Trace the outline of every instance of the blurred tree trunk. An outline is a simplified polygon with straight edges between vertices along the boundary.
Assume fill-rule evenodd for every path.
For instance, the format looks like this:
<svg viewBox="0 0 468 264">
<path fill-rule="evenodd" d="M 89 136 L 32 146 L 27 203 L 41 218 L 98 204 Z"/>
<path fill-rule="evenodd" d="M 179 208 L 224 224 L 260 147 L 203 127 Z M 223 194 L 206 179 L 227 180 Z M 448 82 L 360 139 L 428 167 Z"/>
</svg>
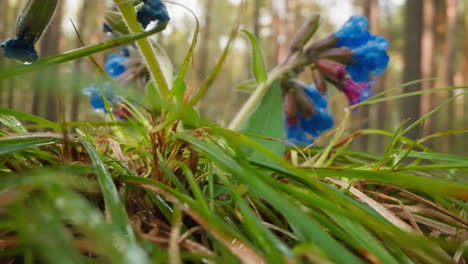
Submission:
<svg viewBox="0 0 468 264">
<path fill-rule="evenodd" d="M 465 2 L 464 5 L 465 5 L 463 14 L 464 13 L 465 14 L 464 18 L 464 31 L 463 29 L 464 35 L 464 40 L 463 44 L 464 48 L 464 53 L 463 51 L 464 57 L 463 69 L 464 83 L 466 85 L 468 85 L 468 38 L 468 17 L 466 14 L 468 14 L 468 3 Z M 468 97 L 465 96 L 465 98 L 468 98 Z"/>
<path fill-rule="evenodd" d="M 447 87 L 451 87 L 455 86 L 456 60 L 456 55 L 457 49 L 456 45 L 457 23 L 457 8 L 458 0 L 446 0 L 446 14 L 447 20 L 446 43 L 446 62 L 443 64 L 446 66 L 445 71 L 445 79 Z M 452 129 L 456 127 L 457 118 L 456 104 L 456 100 L 449 105 L 447 118 L 448 124 L 447 129 Z M 455 137 L 450 135 L 448 142 L 449 146 L 446 147 L 445 150 L 453 150 L 455 142 Z M 451 92 L 449 92 L 449 96 L 454 96 L 456 91 L 454 90 Z"/>
<path fill-rule="evenodd" d="M 275 5 L 275 1 L 271 1 L 270 4 L 272 20 L 271 26 L 272 38 L 272 43 L 274 47 L 272 52 L 270 61 L 273 66 L 277 65 L 278 63 L 280 45 L 279 40 L 281 32 L 280 31 L 281 21 L 280 16 Z"/>
<path fill-rule="evenodd" d="M 1 1 L 0 4 L 0 10 L 2 10 L 1 14 L 0 27 L 0 42 L 5 40 L 8 36 L 8 22 L 9 6 L 9 2 L 7 1 Z M 3 94 L 3 92 L 5 87 L 4 84 L 5 84 L 3 80 L 0 80 L 0 107 L 4 106 L 3 105 L 4 92 Z M 5 64 L 5 60 L 3 56 L 0 56 L 0 67 L 3 68 Z"/>
<path fill-rule="evenodd" d="M 385 113 L 383 109 L 384 105 L 382 104 L 377 104 L 375 105 L 366 105 L 360 108 L 360 124 L 359 128 L 363 129 L 371 127 L 375 128 L 379 127 L 379 120 L 385 120 Z M 363 0 L 361 3 L 364 16 L 368 17 L 369 21 L 369 30 L 374 34 L 380 34 L 380 15 L 379 0 Z M 360 136 L 358 142 L 360 149 L 365 150 L 378 152 L 384 150 L 379 147 L 384 145 L 376 141 L 381 137 L 373 136 Z M 374 93 L 381 93 L 384 89 L 384 76 L 375 76 L 375 83 L 373 86 Z"/>
<path fill-rule="evenodd" d="M 272 63 L 271 65 L 275 66 L 279 64 L 288 54 L 288 48 L 286 44 L 287 40 L 287 20 L 288 8 L 290 5 L 287 0 L 279 0 L 275 1 L 271 1 L 272 23 L 272 39 L 274 48 L 272 54 Z"/>
<path fill-rule="evenodd" d="M 260 13 L 262 2 L 262 0 L 254 0 L 253 19 L 253 26 L 254 34 L 259 40 L 260 38 Z"/>
<path fill-rule="evenodd" d="M 39 78 L 35 92 L 33 102 L 33 114 L 40 115 L 41 109 L 45 107 L 45 117 L 50 120 L 54 121 L 58 121 L 58 99 L 59 91 L 58 87 L 59 83 L 59 74 L 57 74 L 59 70 L 59 66 L 38 73 L 37 77 Z M 62 20 L 63 14 L 63 3 L 60 3 L 57 8 L 55 15 L 49 27 L 41 39 L 40 50 L 40 57 L 46 57 L 55 54 L 59 52 Z"/>
<path fill-rule="evenodd" d="M 14 2 L 12 7 L 9 7 L 14 11 L 7 15 L 8 16 L 10 20 L 8 27 L 8 35 L 12 37 L 14 37 L 16 30 L 16 17 L 20 10 L 23 6 L 23 1 L 17 1 L 15 2 Z M 14 101 L 15 93 L 14 93 L 16 85 L 16 78 L 9 78 L 8 87 L 8 108 L 13 108 L 14 105 Z M 10 60 L 7 65 L 7 66 L 11 66 L 15 64 L 14 60 Z"/>
<path fill-rule="evenodd" d="M 465 14 L 468 14 L 468 4 L 466 1 L 464 4 L 464 9 L 462 13 L 466 15 L 464 15 L 463 27 L 464 37 L 462 42 L 464 47 L 463 50 L 463 54 L 464 54 L 462 70 L 463 75 L 463 85 L 468 86 L 468 16 Z M 464 125 L 468 123 L 468 115 L 466 111 L 468 104 L 468 96 L 462 96 L 463 101 L 461 105 L 462 109 L 462 115 L 460 119 Z M 460 144 L 457 143 L 460 149 L 460 153 L 466 154 L 466 151 L 468 147 L 468 143 L 466 139 L 465 140 L 465 135 L 461 135 L 457 138 L 461 138 Z"/>
<path fill-rule="evenodd" d="M 253 8 L 252 13 L 253 33 L 256 37 L 258 40 L 260 44 L 261 42 L 260 27 L 260 12 L 262 1 L 263 0 L 254 0 Z M 247 69 L 250 69 L 251 65 L 252 58 L 252 55 L 248 56 L 246 56 L 246 64 L 245 64 Z M 253 75 L 251 70 L 247 71 L 247 79 L 253 79 Z"/>
<path fill-rule="evenodd" d="M 214 0 L 205 0 L 204 15 L 204 27 L 202 33 L 201 39 L 203 42 L 200 46 L 199 67 L 199 81 L 203 81 L 206 76 L 208 71 L 207 66 L 208 68 L 210 46 L 211 38 L 211 25 L 212 21 L 213 9 Z"/>
<path fill-rule="evenodd" d="M 429 79 L 435 77 L 434 67 L 435 49 L 435 0 L 425 0 L 423 6 L 423 28 L 421 46 L 421 51 L 422 55 L 421 60 L 421 69 L 422 79 Z M 432 94 L 421 94 L 420 116 L 425 115 L 435 107 L 432 98 Z M 433 116 L 425 121 L 422 133 L 423 136 L 429 135 L 433 130 Z M 421 84 L 421 89 L 426 90 L 434 88 L 434 81 L 425 80 Z"/>
<path fill-rule="evenodd" d="M 81 75 L 82 77 L 82 69 L 83 59 L 75 60 L 75 65 L 76 75 L 73 77 L 75 81 L 73 84 L 75 88 L 72 95 L 71 110 L 71 121 L 78 121 L 80 102 L 81 94 L 80 92 L 82 84 Z M 91 6 L 89 1 L 83 1 L 82 6 L 80 12 L 80 18 L 77 25 L 78 29 L 78 33 L 82 39 L 86 39 L 85 34 L 85 30 L 87 26 L 86 20 L 86 14 L 88 13 Z M 79 48 L 81 45 L 80 39 L 77 36 L 76 44 Z"/>
<path fill-rule="evenodd" d="M 406 2 L 404 36 L 405 40 L 404 51 L 404 61 L 403 82 L 406 83 L 412 81 L 421 79 L 421 70 L 420 66 L 421 60 L 421 43 L 423 22 L 422 17 L 423 5 L 422 0 L 407 0 Z M 404 120 L 411 117 L 411 122 L 416 121 L 420 115 L 420 96 L 413 96 L 403 99 L 401 102 L 402 116 L 403 121 Z M 421 89 L 421 83 L 417 83 L 409 86 L 403 92 L 413 92 Z M 405 135 L 413 139 L 417 138 L 419 134 L 418 129 L 413 129 Z"/>
</svg>

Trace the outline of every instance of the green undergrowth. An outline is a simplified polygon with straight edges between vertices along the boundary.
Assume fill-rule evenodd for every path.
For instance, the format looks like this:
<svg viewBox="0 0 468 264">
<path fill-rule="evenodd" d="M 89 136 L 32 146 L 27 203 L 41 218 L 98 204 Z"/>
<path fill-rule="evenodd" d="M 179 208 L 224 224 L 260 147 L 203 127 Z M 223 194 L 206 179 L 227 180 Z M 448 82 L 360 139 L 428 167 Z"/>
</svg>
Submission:
<svg viewBox="0 0 468 264">
<path fill-rule="evenodd" d="M 119 94 L 127 97 L 132 118 L 126 122 L 118 121 L 112 113 L 102 122 L 54 122 L 12 109 L 0 108 L 0 262 L 5 263 L 281 263 L 460 263 L 468 256 L 468 203 L 468 186 L 467 182 L 468 158 L 434 151 L 424 146 L 425 140 L 457 133 L 466 133 L 466 128 L 440 133 L 415 141 L 405 137 L 406 132 L 421 125 L 424 120 L 454 99 L 448 100 L 419 120 L 396 131 L 362 130 L 350 135 L 346 133 L 350 110 L 345 113 L 344 121 L 320 140 L 318 145 L 300 149 L 283 143 L 281 97 L 277 82 L 281 74 L 288 74 L 288 67 L 268 74 L 255 37 L 244 31 L 251 41 L 253 56 L 252 70 L 258 88 L 229 130 L 201 119 L 194 107 L 213 82 L 220 71 L 238 31 L 234 30 L 227 45 L 214 69 L 198 89 L 188 89 L 184 80 L 197 42 L 197 28 L 183 65 L 169 91 L 160 94 L 154 82 L 149 82 L 146 95 L 132 94 L 121 87 Z M 30 65 L 20 65 L 0 70 L 0 80 L 44 69 L 139 40 L 163 30 L 166 25 L 160 25 L 152 30 L 140 33 L 131 33 L 106 42 L 45 58 Z M 352 150 L 349 145 L 357 137 L 369 134 L 389 137 L 390 143 L 383 155 Z M 360 104 L 371 104 L 431 92 L 460 89 L 454 87 L 388 96 L 380 94 Z M 151 74 L 161 77 L 158 65 Z"/>
<path fill-rule="evenodd" d="M 288 149 L 286 159 L 271 152 L 248 134 L 227 130 L 203 121 L 198 128 L 189 130 L 176 129 L 173 124 L 161 127 L 147 119 L 131 122 L 131 128 L 110 122 L 97 127 L 81 123 L 74 134 L 63 124 L 54 123 L 38 117 L 8 109 L 0 109 L 1 121 L 4 126 L 0 140 L 1 177 L 0 258 L 18 263 L 32 263 L 39 259 L 46 263 L 178 263 L 182 262 L 203 263 L 445 263 L 466 257 L 467 211 L 468 186 L 464 177 L 468 165 L 467 158 L 419 148 L 418 143 L 389 132 L 393 145 L 384 156 L 351 150 L 347 147 L 352 136 L 327 147 L 312 147 L 306 150 Z M 50 132 L 31 132 L 18 120 L 25 120 L 49 128 Z M 256 156 L 248 156 L 251 149 L 256 151 Z M 150 115 L 138 113 L 141 118 Z"/>
</svg>

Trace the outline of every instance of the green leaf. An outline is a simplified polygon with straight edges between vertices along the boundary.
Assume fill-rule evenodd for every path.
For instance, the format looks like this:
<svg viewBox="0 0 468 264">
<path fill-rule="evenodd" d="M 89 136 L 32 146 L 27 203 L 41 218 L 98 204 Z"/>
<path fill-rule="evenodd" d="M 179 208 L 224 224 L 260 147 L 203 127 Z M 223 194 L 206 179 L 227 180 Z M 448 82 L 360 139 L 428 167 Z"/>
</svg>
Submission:
<svg viewBox="0 0 468 264">
<path fill-rule="evenodd" d="M 59 124 L 53 122 L 40 117 L 22 112 L 7 108 L 0 108 L 0 114 L 3 115 L 15 117 L 15 118 L 34 122 L 41 126 L 46 127 L 52 128 L 57 131 L 61 131 L 61 128 Z M 0 74 L 1 76 L 1 71 Z"/>
<path fill-rule="evenodd" d="M 57 143 L 57 139 L 51 138 L 34 138 L 20 139 L 16 139 L 2 140 L 0 137 L 0 155 L 3 155 L 19 151 L 48 145 L 52 145 Z"/>
<path fill-rule="evenodd" d="M 184 94 L 186 90 L 186 84 L 184 79 L 193 56 L 196 46 L 198 42 L 199 30 L 199 23 L 198 19 L 194 13 L 189 9 L 187 9 L 193 16 L 195 20 L 196 24 L 194 35 L 192 39 L 191 45 L 189 50 L 186 56 L 183 64 L 174 82 L 171 92 L 172 95 L 175 96 L 178 102 L 181 103 L 183 102 Z"/>
<path fill-rule="evenodd" d="M 27 133 L 27 131 L 25 127 L 23 126 L 19 120 L 12 116 L 2 115 L 0 115 L 0 123 L 4 124 L 6 127 L 10 128 L 13 132 L 18 133 Z"/>
<path fill-rule="evenodd" d="M 391 184 L 418 190 L 434 194 L 441 194 L 458 197 L 465 197 L 468 192 L 468 186 L 465 184 L 453 182 L 435 178 L 431 178 L 423 176 L 418 176 L 406 173 L 383 171 L 375 171 L 352 169 L 338 169 L 318 168 L 314 168 L 313 172 L 309 173 L 313 177 L 343 177 L 353 179 L 360 179 Z M 414 166 L 410 168 L 419 169 L 419 167 Z"/>
<path fill-rule="evenodd" d="M 15 76 L 29 72 L 32 72 L 63 63 L 87 56 L 113 48 L 122 45 L 130 43 L 136 40 L 142 39 L 161 31 L 167 26 L 163 23 L 159 23 L 153 30 L 136 33 L 127 35 L 101 43 L 85 47 L 80 48 L 60 54 L 41 59 L 29 65 L 23 64 L 12 67 L 0 69 L 0 80 Z"/>
<path fill-rule="evenodd" d="M 51 185 L 46 187 L 48 194 L 53 201 L 63 201 L 60 203 L 55 203 L 57 210 L 60 211 L 60 216 L 66 221 L 74 224 L 74 226 L 84 234 L 87 241 L 93 249 L 96 254 L 105 259 L 110 263 L 149 263 L 145 253 L 140 249 L 136 243 L 128 243 L 122 244 L 124 237 L 115 227 L 106 223 L 100 211 L 89 203 L 86 199 L 69 190 Z M 111 241 L 119 241 L 119 244 L 109 242 Z"/>
<path fill-rule="evenodd" d="M 421 152 L 411 151 L 408 155 L 408 157 L 430 160 L 430 161 L 435 160 L 464 163 L 462 162 L 468 162 L 468 158 L 450 154 L 440 153 Z"/>
<path fill-rule="evenodd" d="M 60 220 L 59 212 L 45 199 L 36 199 L 28 201 L 28 207 L 22 203 L 18 203 L 10 208 L 10 212 L 14 217 L 14 225 L 18 231 L 20 240 L 26 245 L 34 250 L 33 252 L 39 256 L 45 263 L 62 263 L 66 264 L 83 263 L 82 258 L 72 242 L 72 236 Z"/>
<path fill-rule="evenodd" d="M 147 263 L 146 257 L 137 244 L 135 236 L 123 203 L 120 199 L 117 189 L 112 178 L 99 154 L 86 137 L 80 135 L 79 139 L 88 153 L 94 165 L 94 167 L 97 173 L 98 182 L 101 188 L 102 194 L 113 225 L 118 232 L 126 237 L 127 242 L 131 248 L 135 249 L 134 254 L 136 255 L 134 259 L 143 260 L 138 263 Z"/>
<path fill-rule="evenodd" d="M 282 96 L 279 81 L 276 81 L 269 87 L 267 92 L 260 103 L 260 104 L 250 115 L 241 131 L 246 133 L 255 135 L 261 138 L 255 138 L 255 140 L 279 156 L 283 156 L 285 149 L 285 145 L 282 140 L 284 139 L 284 126 L 283 119 Z M 246 152 L 251 159 L 256 161 L 265 160 L 265 159 L 261 153 L 249 147 Z"/>
<path fill-rule="evenodd" d="M 236 160 L 214 145 L 208 143 L 189 135 L 179 133 L 177 137 L 191 144 L 194 148 L 202 153 L 215 163 L 222 169 L 231 174 L 242 183 L 250 187 L 250 189 L 258 194 L 285 217 L 296 230 L 296 234 L 315 244 L 326 252 L 328 257 L 339 263 L 362 263 L 362 261 L 355 256 L 336 241 L 315 222 L 305 214 L 297 207 L 292 199 L 278 192 L 262 179 L 263 177 L 252 168 L 244 162 Z"/>
<path fill-rule="evenodd" d="M 267 81 L 268 75 L 267 70 L 264 61 L 260 46 L 256 37 L 251 33 L 246 30 L 241 30 L 249 39 L 251 44 L 252 60 L 252 71 L 254 76 L 258 83 L 263 82 Z"/>
</svg>

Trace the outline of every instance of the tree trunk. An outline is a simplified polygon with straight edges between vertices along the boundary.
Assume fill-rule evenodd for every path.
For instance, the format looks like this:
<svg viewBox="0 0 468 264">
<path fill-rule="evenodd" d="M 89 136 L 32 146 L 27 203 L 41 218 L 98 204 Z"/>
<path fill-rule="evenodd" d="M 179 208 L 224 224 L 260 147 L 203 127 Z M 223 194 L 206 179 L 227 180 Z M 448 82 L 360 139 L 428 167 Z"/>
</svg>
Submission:
<svg viewBox="0 0 468 264">
<path fill-rule="evenodd" d="M 82 69 L 83 59 L 75 60 L 75 65 L 74 65 L 76 72 L 74 79 L 74 84 L 73 84 L 75 88 L 72 95 L 71 106 L 71 121 L 78 121 L 80 103 L 82 83 L 81 77 L 82 73 Z M 83 1 L 82 6 L 80 12 L 80 18 L 77 25 L 78 29 L 78 33 L 81 37 L 85 39 L 85 29 L 87 25 L 86 20 L 87 22 L 86 15 L 89 11 L 90 7 L 90 1 Z M 77 36 L 76 43 L 77 47 L 81 46 L 81 42 Z"/>
<path fill-rule="evenodd" d="M 421 42 L 423 21 L 422 20 L 422 15 L 423 5 L 422 0 L 406 0 L 405 21 L 405 25 L 404 36 L 405 40 L 404 51 L 404 63 L 403 82 L 405 83 L 421 79 L 421 70 L 420 66 L 421 60 Z M 401 100 L 402 118 L 404 120 L 410 117 L 412 122 L 416 121 L 420 115 L 420 96 L 413 96 Z M 405 92 L 413 92 L 421 89 L 421 85 L 417 83 L 406 87 Z M 405 135 L 413 139 L 416 139 L 420 133 L 417 129 L 413 129 Z"/>
<path fill-rule="evenodd" d="M 381 120 L 385 120 L 383 108 L 384 104 L 375 104 L 373 105 L 369 105 L 363 106 L 360 110 L 360 119 L 363 121 L 360 126 L 361 129 L 368 128 L 370 127 L 375 128 L 379 126 L 379 117 Z M 369 30 L 374 34 L 380 34 L 380 15 L 379 0 L 362 0 L 363 13 L 369 20 Z M 383 151 L 382 144 L 377 141 L 381 138 L 377 136 L 369 136 L 367 137 L 361 137 L 360 144 L 362 150 L 374 151 L 375 152 Z M 384 89 L 384 76 L 375 76 L 375 83 L 373 86 L 374 93 L 381 93 Z"/>
<path fill-rule="evenodd" d="M 43 72 L 43 83 L 45 86 L 47 91 L 42 101 L 46 103 L 45 109 L 46 111 L 46 118 L 53 121 L 59 121 L 58 104 L 58 99 L 60 95 L 58 87 L 59 83 L 59 78 L 60 74 L 56 74 L 60 71 L 60 66 L 56 66 L 53 70 Z M 61 27 L 62 23 L 63 7 L 63 1 L 58 6 L 54 17 L 47 31 L 42 38 L 40 52 L 41 50 L 41 57 L 45 57 L 59 53 L 60 45 Z"/>
<path fill-rule="evenodd" d="M 467 44 L 468 36 L 468 16 L 466 15 L 468 11 L 468 3 L 464 2 L 464 22 L 463 26 L 464 28 L 463 33 L 464 31 L 463 46 L 464 46 L 463 51 L 464 56 L 463 57 L 463 61 L 462 72 L 464 77 L 463 80 L 463 85 L 468 86 L 468 42 Z M 466 112 L 466 106 L 468 106 L 468 96 L 463 96 L 462 98 L 463 102 L 461 104 L 462 109 L 460 119 L 463 124 L 468 124 L 468 115 Z M 468 147 L 468 143 L 464 135 L 457 137 L 460 139 L 457 143 L 460 149 L 460 153 L 466 154 L 466 151 Z"/>
<path fill-rule="evenodd" d="M 451 87 L 455 86 L 456 60 L 456 53 L 457 49 L 456 45 L 457 23 L 457 8 L 458 0 L 446 0 L 446 14 L 447 20 L 446 43 L 446 63 L 443 64 L 446 66 L 445 71 L 445 79 L 447 87 Z M 449 106 L 447 119 L 448 123 L 447 129 L 452 129 L 456 127 L 457 118 L 458 118 L 456 109 L 457 101 L 453 101 Z M 452 151 L 455 146 L 455 136 L 450 136 L 448 139 L 449 146 L 444 149 L 448 151 Z M 455 96 L 455 90 L 449 93 L 449 96 Z"/>
<path fill-rule="evenodd" d="M 262 0 L 254 0 L 253 19 L 253 26 L 254 34 L 259 40 L 260 38 L 260 13 L 262 2 Z"/>
<path fill-rule="evenodd" d="M 0 22 L 0 42 L 5 40 L 8 36 L 8 15 L 10 10 L 9 9 L 9 2 L 7 1 L 1 1 L 0 4 L 0 9 L 2 10 L 2 14 Z M 0 107 L 3 106 L 3 102 L 4 94 L 3 92 L 5 87 L 4 84 L 5 84 L 3 80 L 0 80 Z M 4 68 L 6 63 L 5 62 L 5 58 L 2 56 L 0 56 L 0 68 Z"/>
<path fill-rule="evenodd" d="M 13 11 L 10 18 L 11 19 L 9 23 L 9 33 L 8 33 L 12 38 L 15 34 L 15 31 L 16 17 L 20 10 L 23 6 L 23 1 L 15 1 L 12 8 Z M 14 93 L 16 85 L 16 78 L 9 78 L 8 85 L 8 108 L 13 108 L 14 106 L 14 101 L 15 93 Z M 7 65 L 10 66 L 14 65 L 14 61 L 10 60 Z"/>
<path fill-rule="evenodd" d="M 423 29 L 421 45 L 421 51 L 422 55 L 421 60 L 421 69 L 422 79 L 426 79 L 435 78 L 434 74 L 435 40 L 435 0 L 425 0 L 423 6 Z M 433 109 L 434 105 L 432 98 L 432 94 L 423 94 L 421 97 L 420 114 L 425 115 Z M 429 135 L 433 130 L 433 120 L 432 116 L 425 121 L 422 133 L 425 136 Z M 421 90 L 427 90 L 433 88 L 434 81 L 425 80 L 421 84 Z"/>
<path fill-rule="evenodd" d="M 202 33 L 201 39 L 203 42 L 200 47 L 199 66 L 199 80 L 202 81 L 205 79 L 208 72 L 209 52 L 210 48 L 211 36 L 211 25 L 212 21 L 213 9 L 214 0 L 205 0 L 204 19 L 205 17 L 204 23 L 204 27 Z"/>
</svg>

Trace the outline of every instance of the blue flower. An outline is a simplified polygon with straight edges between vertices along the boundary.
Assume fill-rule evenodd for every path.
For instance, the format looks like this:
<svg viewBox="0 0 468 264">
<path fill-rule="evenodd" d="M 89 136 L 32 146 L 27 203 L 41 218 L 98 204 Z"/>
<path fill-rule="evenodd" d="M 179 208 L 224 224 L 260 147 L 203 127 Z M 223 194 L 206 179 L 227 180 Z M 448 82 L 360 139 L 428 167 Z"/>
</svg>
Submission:
<svg viewBox="0 0 468 264">
<path fill-rule="evenodd" d="M 338 31 L 334 33 L 334 34 L 337 39 L 337 46 L 340 47 L 350 47 L 350 48 L 359 46 L 367 42 L 371 37 L 371 35 L 367 29 L 368 25 L 368 21 L 366 17 L 362 16 L 351 16 L 348 20 Z"/>
<path fill-rule="evenodd" d="M 353 79 L 358 82 L 364 82 L 369 80 L 371 75 L 378 75 L 382 74 L 387 67 L 389 63 L 389 57 L 386 50 L 387 50 L 389 44 L 387 40 L 380 36 L 375 35 L 371 37 L 369 41 L 361 46 L 352 49 L 354 62 L 346 67 L 346 69 Z"/>
<path fill-rule="evenodd" d="M 299 122 L 295 124 L 285 124 L 287 142 L 294 145 L 301 145 L 305 146 L 313 144 L 315 142 L 311 138 L 307 137 L 306 132 L 303 127 L 301 122 Z"/>
<path fill-rule="evenodd" d="M 314 137 L 318 137 L 323 132 L 333 127 L 333 118 L 326 108 L 322 108 L 318 107 L 314 110 L 316 110 L 316 114 L 314 114 L 311 118 L 307 120 L 303 120 L 303 123 L 304 129 Z"/>
<path fill-rule="evenodd" d="M 328 103 L 325 96 L 319 93 L 314 85 L 307 85 L 305 88 L 305 95 L 314 103 L 314 114 L 307 118 L 306 119 L 302 113 L 298 112 L 296 120 L 286 120 L 286 125 L 285 123 L 287 141 L 292 144 L 299 145 L 309 145 L 313 143 L 313 138 L 318 136 L 325 131 L 333 127 L 333 118 L 327 108 Z"/>
<path fill-rule="evenodd" d="M 140 10 L 138 10 L 137 15 L 137 19 L 142 25 L 145 29 L 151 21 L 168 22 L 170 19 L 168 12 L 165 6 L 162 2 L 161 0 L 142 0 L 144 4 Z"/>
<path fill-rule="evenodd" d="M 311 84 L 305 87 L 305 91 L 309 98 L 310 97 L 311 98 L 315 106 L 315 107 L 322 108 L 327 108 L 328 103 L 326 99 L 326 96 L 323 95 L 317 90 L 315 85 Z"/>
<path fill-rule="evenodd" d="M 366 86 L 361 92 L 358 99 L 358 102 L 361 102 L 366 100 L 373 96 L 373 92 L 371 87 L 371 83 L 368 84 L 370 85 L 366 85 Z"/>
<path fill-rule="evenodd" d="M 84 95 L 89 96 L 89 101 L 94 110 L 98 112 L 102 112 L 107 113 L 107 109 L 105 107 L 105 103 L 103 97 L 99 88 L 96 84 L 94 84 L 82 90 Z M 121 99 L 117 96 L 115 96 L 113 90 L 111 82 L 107 82 L 103 84 L 103 91 L 107 101 L 111 103 L 116 103 L 121 101 Z"/>
<path fill-rule="evenodd" d="M 126 62 L 128 58 L 125 56 L 113 54 L 109 56 L 105 65 L 105 70 L 113 79 L 117 78 L 121 75 L 127 70 L 126 63 Z"/>
<path fill-rule="evenodd" d="M 16 59 L 20 60 L 24 62 L 32 62 L 38 60 L 38 55 L 35 49 L 33 42 L 26 41 L 22 38 L 17 38 L 13 39 L 9 39 L 5 41 L 0 44 L 1 47 L 4 51 L 4 56 L 9 58 Z"/>
</svg>

